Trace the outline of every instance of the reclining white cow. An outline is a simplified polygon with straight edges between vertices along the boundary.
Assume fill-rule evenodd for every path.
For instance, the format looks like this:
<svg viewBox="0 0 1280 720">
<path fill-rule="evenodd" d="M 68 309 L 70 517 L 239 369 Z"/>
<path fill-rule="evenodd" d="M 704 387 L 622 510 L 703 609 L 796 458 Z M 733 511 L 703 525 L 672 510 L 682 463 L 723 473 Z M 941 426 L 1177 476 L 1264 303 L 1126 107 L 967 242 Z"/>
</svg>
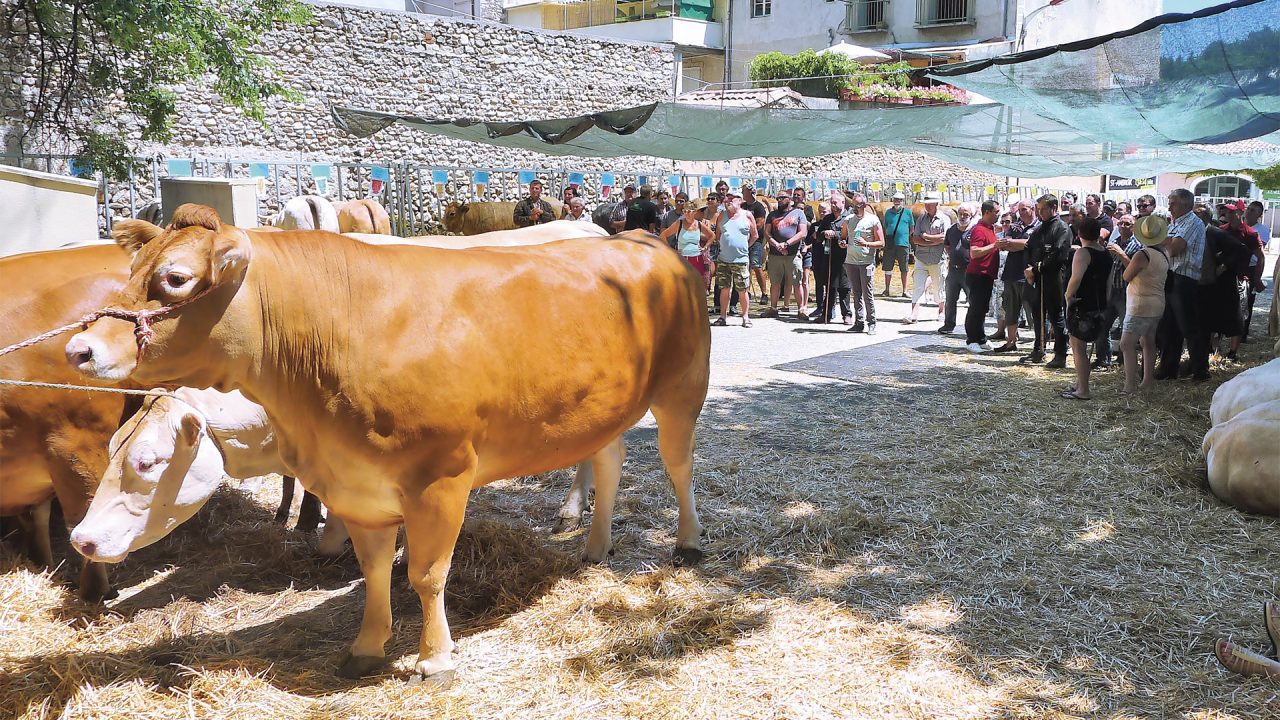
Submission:
<svg viewBox="0 0 1280 720">
<path fill-rule="evenodd" d="M 1211 403 L 1210 416 L 1214 424 L 1203 440 L 1202 451 L 1206 459 L 1209 485 L 1214 494 L 1228 504 L 1245 511 L 1280 517 L 1280 358 L 1242 373 L 1218 388 Z"/>
<path fill-rule="evenodd" d="M 271 224 L 276 227 L 286 230 L 326 230 L 332 232 L 339 232 L 339 220 L 337 211 L 332 203 L 322 196 L 308 195 L 294 197 L 285 202 L 279 214 L 275 216 Z"/>
</svg>

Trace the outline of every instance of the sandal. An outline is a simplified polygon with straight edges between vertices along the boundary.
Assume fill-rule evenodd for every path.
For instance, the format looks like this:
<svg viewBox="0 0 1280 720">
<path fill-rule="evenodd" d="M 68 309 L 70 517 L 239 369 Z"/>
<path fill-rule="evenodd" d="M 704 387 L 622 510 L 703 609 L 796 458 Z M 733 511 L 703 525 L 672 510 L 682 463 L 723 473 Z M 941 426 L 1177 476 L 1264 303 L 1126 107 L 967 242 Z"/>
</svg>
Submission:
<svg viewBox="0 0 1280 720">
<path fill-rule="evenodd" d="M 1263 609 L 1264 615 L 1264 626 L 1272 644 L 1273 656 L 1280 660 L 1280 605 L 1270 601 L 1265 601 Z"/>
<path fill-rule="evenodd" d="M 1084 396 L 1077 393 L 1074 388 L 1061 393 L 1060 396 L 1064 399 L 1083 401 L 1091 400 L 1091 396 Z"/>
<path fill-rule="evenodd" d="M 724 317 L 720 317 L 711 323 L 712 326 L 727 326 L 727 322 Z"/>
<path fill-rule="evenodd" d="M 742 323 L 742 327 L 747 328 L 752 327 L 752 323 L 750 319 L 744 317 Z"/>
<path fill-rule="evenodd" d="M 1222 665 L 1227 669 L 1235 673 L 1246 676 L 1258 676 L 1276 678 L 1280 678 L 1280 662 L 1267 658 L 1260 654 L 1234 644 L 1220 637 L 1215 643 L 1214 654 Z"/>
</svg>

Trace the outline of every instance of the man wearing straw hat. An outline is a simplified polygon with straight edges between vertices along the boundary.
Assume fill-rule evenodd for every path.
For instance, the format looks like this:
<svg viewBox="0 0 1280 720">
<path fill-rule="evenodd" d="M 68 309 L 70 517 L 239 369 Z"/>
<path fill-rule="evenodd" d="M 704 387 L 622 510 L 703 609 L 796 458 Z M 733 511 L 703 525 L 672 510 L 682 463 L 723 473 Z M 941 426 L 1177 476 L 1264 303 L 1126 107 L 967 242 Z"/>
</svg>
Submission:
<svg viewBox="0 0 1280 720">
<path fill-rule="evenodd" d="M 943 298 L 945 291 L 942 278 L 941 265 L 944 253 L 943 243 L 950 224 L 946 216 L 938 214 L 938 208 L 941 198 L 937 192 L 928 192 L 924 198 L 925 212 L 917 220 L 912 232 L 912 241 L 915 246 L 916 261 L 913 279 L 912 300 L 910 315 L 905 324 L 914 324 L 918 319 L 919 304 L 925 293 L 926 281 L 931 281 L 937 304 L 938 319 L 942 317 L 944 310 Z"/>
</svg>

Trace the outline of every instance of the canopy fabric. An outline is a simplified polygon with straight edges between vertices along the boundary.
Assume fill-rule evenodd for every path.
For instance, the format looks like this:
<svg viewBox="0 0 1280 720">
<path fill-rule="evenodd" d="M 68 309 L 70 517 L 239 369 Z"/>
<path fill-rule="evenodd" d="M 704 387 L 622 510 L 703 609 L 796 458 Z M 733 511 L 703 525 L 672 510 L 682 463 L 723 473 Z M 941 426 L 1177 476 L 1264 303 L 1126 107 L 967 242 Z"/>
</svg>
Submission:
<svg viewBox="0 0 1280 720">
<path fill-rule="evenodd" d="M 1096 137 L 1151 147 L 1199 143 L 1216 144 L 1249 139 L 1280 131 L 1280 0 L 1238 0 L 1190 14 L 1165 14 L 1121 33 L 979 61 L 930 68 L 926 75 L 982 95 L 1004 105 L 1025 109 Z"/>
<path fill-rule="evenodd" d="M 1238 0 L 1189 15 L 1164 15 L 1124 33 L 982 61 L 929 69 L 928 74 L 998 101 L 991 104 L 846 110 L 726 107 L 680 103 L 661 103 L 573 117 L 510 122 L 426 118 L 345 107 L 332 109 L 337 126 L 357 135 L 370 135 L 395 123 L 450 138 L 562 156 L 609 157 L 640 155 L 688 161 L 720 161 L 751 157 L 817 157 L 875 145 L 916 151 L 979 170 L 1022 177 L 1109 174 L 1131 177 L 1208 168 L 1238 170 L 1280 163 L 1280 0 Z"/>
<path fill-rule="evenodd" d="M 876 63 L 884 62 L 892 59 L 888 54 L 869 48 L 845 42 L 840 42 L 817 52 L 817 54 L 837 54 L 855 60 Z"/>
</svg>

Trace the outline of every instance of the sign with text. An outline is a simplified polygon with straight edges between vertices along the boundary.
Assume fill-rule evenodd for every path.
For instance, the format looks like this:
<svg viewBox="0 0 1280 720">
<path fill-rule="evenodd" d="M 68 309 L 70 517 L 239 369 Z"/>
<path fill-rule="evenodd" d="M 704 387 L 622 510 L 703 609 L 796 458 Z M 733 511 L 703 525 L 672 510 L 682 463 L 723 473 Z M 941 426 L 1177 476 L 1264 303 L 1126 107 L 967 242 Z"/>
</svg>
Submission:
<svg viewBox="0 0 1280 720">
<path fill-rule="evenodd" d="M 1106 191 L 1135 190 L 1150 188 L 1154 188 L 1156 184 L 1156 176 L 1137 178 L 1129 178 L 1110 175 L 1106 175 Z"/>
</svg>

